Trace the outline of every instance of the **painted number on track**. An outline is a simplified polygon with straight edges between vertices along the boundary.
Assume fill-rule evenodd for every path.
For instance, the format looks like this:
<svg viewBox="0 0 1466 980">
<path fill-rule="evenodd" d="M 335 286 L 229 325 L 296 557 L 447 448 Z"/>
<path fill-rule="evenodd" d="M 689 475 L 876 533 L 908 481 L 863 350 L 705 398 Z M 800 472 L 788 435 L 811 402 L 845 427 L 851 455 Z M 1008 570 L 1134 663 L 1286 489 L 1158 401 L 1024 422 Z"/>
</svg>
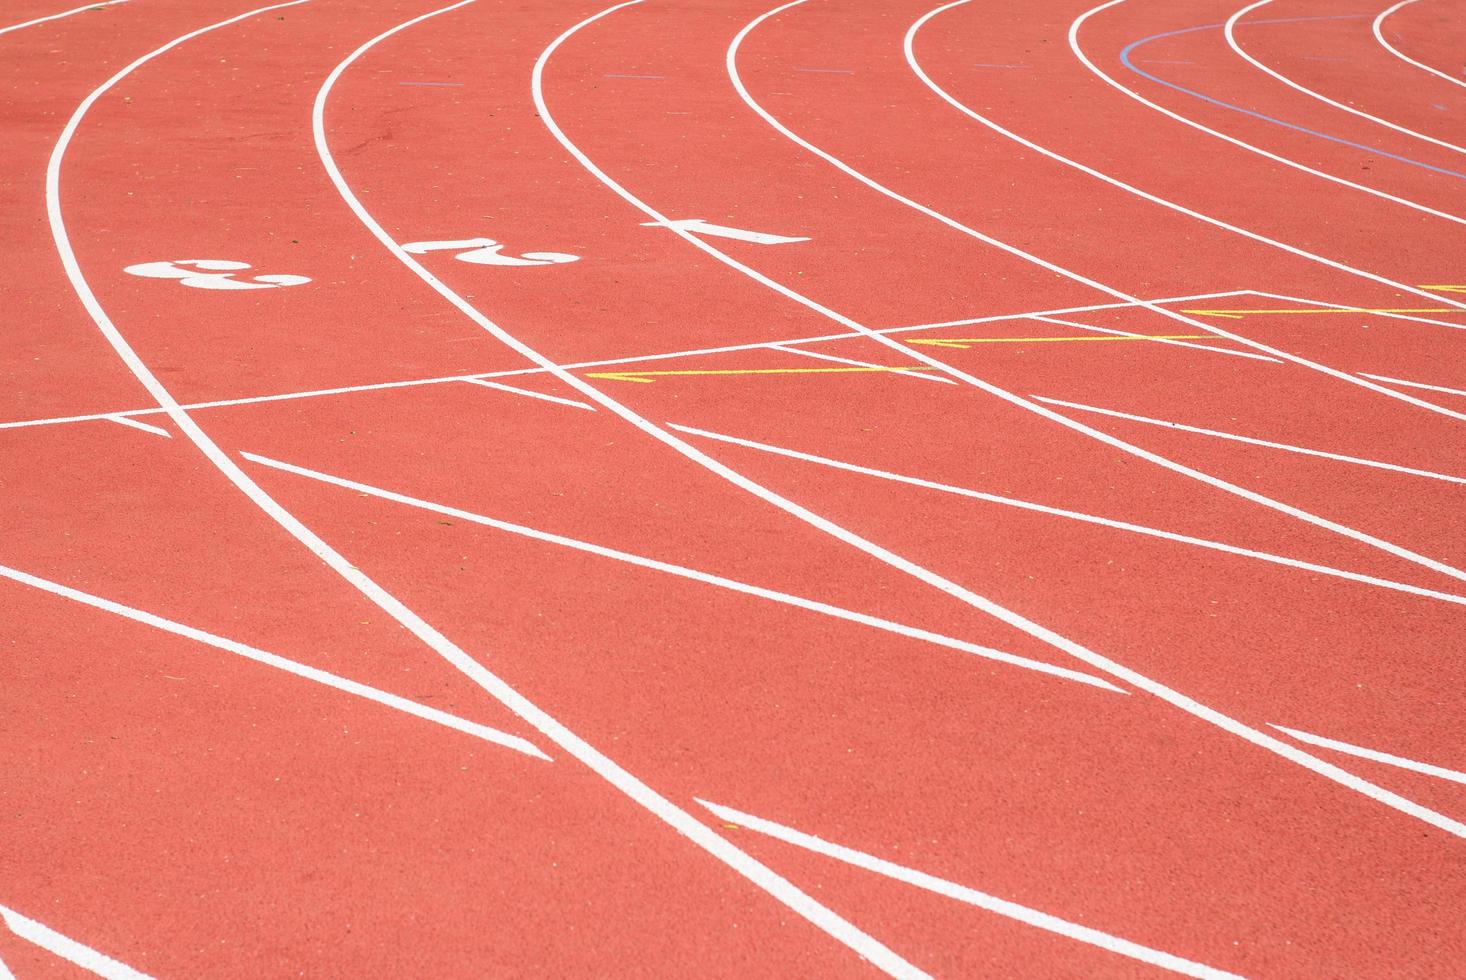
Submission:
<svg viewBox="0 0 1466 980">
<path fill-rule="evenodd" d="M 312 281 L 306 276 L 277 274 L 254 276 L 246 280 L 236 278 L 237 273 L 251 268 L 250 264 L 231 260 L 201 259 L 185 259 L 142 263 L 125 267 L 125 272 L 139 277 L 174 280 L 182 285 L 194 288 L 221 290 L 261 289 L 300 285 Z"/>
<path fill-rule="evenodd" d="M 447 250 L 456 251 L 455 259 L 474 264 L 504 266 L 537 266 L 567 263 L 577 261 L 580 256 L 558 252 L 525 252 L 518 256 L 503 253 L 504 244 L 489 238 L 475 238 L 463 240 L 414 242 L 402 245 L 404 251 L 414 254 L 423 254 L 434 251 Z"/>
</svg>

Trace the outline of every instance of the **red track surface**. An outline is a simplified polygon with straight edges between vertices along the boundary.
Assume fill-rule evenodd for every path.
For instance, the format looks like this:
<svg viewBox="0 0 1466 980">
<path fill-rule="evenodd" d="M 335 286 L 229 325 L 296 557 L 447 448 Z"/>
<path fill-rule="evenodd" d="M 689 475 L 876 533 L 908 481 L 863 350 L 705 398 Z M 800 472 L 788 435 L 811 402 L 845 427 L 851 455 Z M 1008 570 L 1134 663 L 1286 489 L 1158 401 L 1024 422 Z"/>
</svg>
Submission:
<svg viewBox="0 0 1466 980">
<path fill-rule="evenodd" d="M 87 11 L 16 1 L 0 22 L 3 347 L 0 729 L 0 976 L 1003 976 L 1449 976 L 1466 956 L 1466 335 L 1465 85 L 1455 85 L 1466 22 L 1447 0 L 1335 4 L 1278 0 L 1238 13 L 1240 2 L 883 3 L 635 4 L 303 0 L 277 7 L 136 0 Z M 401 245 L 487 239 L 540 265 L 477 264 L 471 251 Z M 128 267 L 203 259 L 250 264 L 187 282 Z M 662 217 L 793 239 L 769 242 L 647 225 Z"/>
</svg>

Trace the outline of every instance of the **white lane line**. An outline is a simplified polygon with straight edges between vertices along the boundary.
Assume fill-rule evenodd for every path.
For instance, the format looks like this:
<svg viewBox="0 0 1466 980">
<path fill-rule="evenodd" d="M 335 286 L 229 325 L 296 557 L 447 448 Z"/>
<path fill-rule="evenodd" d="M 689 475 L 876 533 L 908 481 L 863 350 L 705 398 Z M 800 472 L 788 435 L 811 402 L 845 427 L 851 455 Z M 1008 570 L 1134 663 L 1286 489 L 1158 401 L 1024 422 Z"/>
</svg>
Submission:
<svg viewBox="0 0 1466 980">
<path fill-rule="evenodd" d="M 13 973 L 11 972 L 2 959 L 0 959 L 0 980 L 15 980 Z"/>
<path fill-rule="evenodd" d="M 461 509 L 395 492 L 245 451 L 243 457 L 258 464 L 381 499 L 440 514 L 509 533 L 591 554 L 814 612 L 1003 663 L 1122 694 L 1130 693 L 1098 677 L 839 607 L 663 561 L 496 519 Z"/>
<path fill-rule="evenodd" d="M 913 23 L 904 38 L 907 63 L 922 82 L 951 106 L 986 127 L 1040 154 L 1143 199 L 1211 225 L 1330 268 L 1434 301 L 1440 301 L 1439 297 L 1380 275 L 1345 264 L 1230 223 L 1153 194 L 1025 138 L 960 102 L 928 76 L 914 56 L 914 39 L 918 31 L 934 17 L 944 12 L 966 4 L 971 0 L 957 0 L 934 9 Z M 1081 27 L 1091 16 L 1122 1 L 1113 0 L 1087 12 L 1071 24 L 1068 34 L 1070 49 L 1089 71 L 1130 98 L 1188 125 L 1198 125 L 1148 100 L 1121 85 L 1094 64 L 1079 45 L 1078 34 Z M 1292 166 L 1290 162 L 1246 144 L 1241 145 Z M 1466 309 L 1466 303 L 1445 299 L 1444 303 Z M 1211 130 L 1205 130 L 1220 138 L 1233 139 Z"/>
<path fill-rule="evenodd" d="M 592 411 L 597 411 L 593 406 L 585 402 L 520 388 L 477 378 L 468 378 L 467 383 L 495 390 L 519 395 L 571 407 Z"/>
<path fill-rule="evenodd" d="M 123 415 L 108 415 L 106 420 L 155 435 L 169 438 L 173 437 L 169 431 L 160 427 L 148 424 Z"/>
<path fill-rule="evenodd" d="M 106 980 L 153 980 L 148 976 L 117 960 L 60 933 L 1 904 L 0 917 L 16 935 L 85 970 Z"/>
<path fill-rule="evenodd" d="M 1306 743 L 1377 762 L 1409 770 L 1460 784 L 1466 785 L 1466 773 L 1351 744 L 1277 725 L 1272 723 L 1270 726 Z"/>
<path fill-rule="evenodd" d="M 885 366 L 863 361 L 807 350 L 797 347 L 778 345 L 773 345 L 771 349 L 812 358 L 838 363 L 869 368 L 877 370 L 888 370 Z M 950 384 L 956 384 L 955 380 L 937 375 L 928 374 L 917 371 L 894 372 L 902 376 Z"/>
<path fill-rule="evenodd" d="M 446 727 L 500 746 L 548 761 L 553 761 L 533 743 L 512 734 L 474 722 L 317 668 L 129 606 L 69 587 L 1 564 L 0 577 L 203 644 Z"/>
<path fill-rule="evenodd" d="M 1161 338 L 1087 324 L 1045 315 L 1035 315 L 1032 319 L 1043 322 L 1112 335 L 1146 339 L 1156 343 L 1190 348 L 1207 352 L 1277 363 L 1285 363 L 1278 358 L 1256 353 L 1168 338 Z"/>
<path fill-rule="evenodd" d="M 1363 375 L 1380 381 L 1423 390 L 1462 396 L 1466 396 L 1466 390 L 1447 387 L 1400 379 L 1370 374 Z"/>
<path fill-rule="evenodd" d="M 967 373 L 926 353 L 903 345 L 885 335 L 879 334 L 737 261 L 700 238 L 680 232 L 691 244 L 779 293 L 856 331 L 1016 406 L 1120 450 L 1187 477 L 1465 582 L 1466 571 L 1231 483 L 1146 450 L 1053 411 L 1044 406 Z M 738 73 L 736 61 L 740 43 L 765 20 L 806 1 L 793 0 L 754 19 L 741 30 L 727 49 L 726 64 L 728 76 L 744 102 L 782 135 L 868 187 L 962 233 L 1081 284 L 1209 333 L 1244 345 L 1436 413 L 1466 421 L 1466 416 L 1374 383 L 1229 332 L 1162 307 L 1145 304 L 1137 298 L 986 235 L 890 189 L 792 132 L 751 96 Z M 596 169 L 597 176 L 648 214 L 656 213 Z M 905 37 L 909 59 L 913 33 L 924 22 L 919 19 Z"/>
<path fill-rule="evenodd" d="M 880 858 L 723 805 L 697 799 L 699 803 L 720 819 L 795 846 L 833 859 L 946 897 L 1060 936 L 1187 976 L 1217 980 L 1224 978 L 1240 979 L 1237 975 L 1140 944 Z"/>
<path fill-rule="evenodd" d="M 1222 713 L 1067 638 L 837 524 L 739 474 L 668 431 L 659 428 L 579 378 L 565 373 L 562 379 L 686 457 L 801 520 L 940 591 L 985 612 L 1103 672 L 1143 690 L 1185 712 L 1358 793 L 1455 836 L 1466 838 L 1466 825 L 1409 800 Z M 629 0 L 592 15 L 557 38 L 538 58 L 532 78 L 532 92 L 542 122 L 569 153 L 613 192 L 656 221 L 669 220 L 610 177 L 563 133 L 543 97 L 543 66 L 561 43 L 584 27 L 640 0 Z M 669 230 L 713 257 L 801 303 L 888 345 L 899 345 L 773 281 L 684 230 L 671 226 Z M 1042 407 L 982 382 L 924 354 L 901 348 L 914 359 L 926 361 L 955 377 L 1020 402 L 1112 444 L 1127 445 Z M 414 270 L 481 325 L 547 367 L 551 363 L 504 332 L 418 265 Z M 737 45 L 757 21 L 743 29 L 730 47 L 727 62 L 730 76 L 741 89 L 733 62 Z M 402 251 L 383 231 L 379 235 L 387 246 Z M 402 252 L 403 261 L 416 264 Z"/>
<path fill-rule="evenodd" d="M 1466 82 L 1446 72 L 1409 57 L 1389 42 L 1383 34 L 1384 19 L 1417 0 L 1399 0 L 1401 1 L 1381 12 L 1372 23 L 1372 29 L 1377 42 L 1398 59 L 1458 86 L 1466 87 Z"/>
<path fill-rule="evenodd" d="M 128 2 L 128 0 L 99 0 L 99 1 L 54 14 L 7 26 L 0 29 L 1 35 L 43 23 L 56 20 L 88 11 L 113 6 Z"/>
<path fill-rule="evenodd" d="M 182 406 L 186 411 L 246 405 L 352 393 L 547 373 L 547 368 L 531 367 L 510 370 L 377 383 L 191 403 Z M 761 342 L 565 364 L 559 366 L 567 371 L 706 355 L 829 342 L 864 337 L 860 332 L 846 331 L 840 333 L 766 342 Z M 1048 313 L 1063 314 L 1115 309 L 1137 305 L 1128 303 L 1107 303 L 1082 307 L 1074 307 L 1029 313 L 1007 314 L 938 323 L 881 328 L 881 333 L 901 333 L 953 326 L 1021 320 Z M 0 430 L 109 419 L 115 416 L 130 417 L 165 414 L 162 408 L 154 408 L 14 421 L 0 424 Z M 1146 300 L 1150 304 L 1178 303 L 1251 294 L 1249 290 L 1230 291 Z"/>
<path fill-rule="evenodd" d="M 1313 449 L 1168 421 L 1036 395 L 1031 395 L 1038 401 L 1079 411 L 1128 420 L 1151 425 L 1289 452 L 1465 485 L 1466 478 L 1375 460 Z"/>
<path fill-rule="evenodd" d="M 1442 592 L 1282 556 L 1076 511 L 1068 510 L 845 462 L 813 454 L 669 422 L 669 427 L 683 433 L 833 468 L 1024 510 L 1073 520 L 1254 559 L 1314 573 L 1459 605 L 1466 605 L 1466 596 Z"/>
<path fill-rule="evenodd" d="M 403 607 L 396 613 L 400 621 L 412 622 L 428 640 L 457 663 L 460 656 L 463 670 L 480 672 L 486 688 L 565 750 L 668 826 L 821 931 L 894 978 L 926 978 L 924 972 L 708 827 L 699 819 L 656 791 L 574 734 L 448 642 L 445 638 Z M 323 167 L 345 203 L 380 243 L 422 281 L 494 337 L 592 400 L 663 439 L 672 439 L 610 397 L 503 330 L 440 280 L 399 244 L 363 206 L 342 175 L 330 151 L 325 132 L 325 104 L 334 85 L 347 68 L 378 43 L 424 20 L 468 5 L 474 0 L 462 0 L 398 24 L 361 45 L 334 68 L 317 93 L 312 112 L 313 139 Z M 532 93 L 542 117 L 548 116 L 541 92 L 544 63 L 553 51 L 581 26 L 577 25 L 556 38 L 538 57 L 532 73 Z M 345 560 L 336 555 L 345 575 L 359 574 Z"/>
<path fill-rule="evenodd" d="M 1264 149 L 1214 129 L 1145 98 L 1137 92 L 1122 85 L 1096 67 L 1078 46 L 1078 31 L 1092 16 L 1124 2 L 1124 0 L 1106 0 L 1108 1 L 1084 13 L 1071 24 L 1069 35 L 1071 48 L 1090 71 L 1113 87 L 1139 102 L 1185 125 L 1288 167 L 1431 216 L 1459 224 L 1466 224 L 1466 218 L 1439 210 L 1405 198 L 1334 175 Z M 970 0 L 957 0 L 959 4 Z"/>
<path fill-rule="evenodd" d="M 1257 0 L 1229 17 L 1223 27 L 1225 37 L 1232 50 L 1255 67 L 1295 90 L 1318 101 L 1408 136 L 1460 153 L 1466 153 L 1466 148 L 1419 132 L 1344 103 L 1335 100 L 1307 87 L 1267 65 L 1246 51 L 1236 39 L 1235 29 L 1241 19 L 1272 2 L 1272 0 Z"/>
</svg>

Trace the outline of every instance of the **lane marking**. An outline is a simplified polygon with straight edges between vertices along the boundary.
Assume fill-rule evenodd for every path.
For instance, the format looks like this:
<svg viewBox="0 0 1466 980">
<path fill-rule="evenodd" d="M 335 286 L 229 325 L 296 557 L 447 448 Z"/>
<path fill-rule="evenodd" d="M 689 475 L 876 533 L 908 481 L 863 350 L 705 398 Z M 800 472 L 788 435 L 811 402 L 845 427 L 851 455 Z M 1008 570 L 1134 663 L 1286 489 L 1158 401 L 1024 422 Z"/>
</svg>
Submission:
<svg viewBox="0 0 1466 980">
<path fill-rule="evenodd" d="M 412 254 L 425 254 L 437 251 L 454 251 L 456 260 L 471 264 L 506 267 L 529 267 L 564 264 L 578 261 L 580 257 L 573 254 L 548 251 L 525 252 L 517 256 L 503 253 L 505 245 L 491 238 L 478 237 L 464 240 L 435 240 L 407 243 L 403 245 L 404 250 Z"/>
<path fill-rule="evenodd" d="M 1226 553 L 1458 605 L 1466 605 L 1466 596 L 1443 592 L 1336 568 L 1127 522 L 952 485 L 845 462 L 827 457 L 669 422 L 669 427 L 683 433 L 846 471 L 953 494 L 1000 505 L 1107 527 Z"/>
<path fill-rule="evenodd" d="M 468 383 L 495 390 L 514 394 L 585 410 L 596 411 L 595 407 L 585 402 L 520 388 L 478 378 L 463 379 Z"/>
<path fill-rule="evenodd" d="M 1385 19 L 1416 0 L 1399 0 L 1401 1 L 1381 12 L 1372 22 L 1372 31 L 1377 42 L 1391 54 L 1411 65 L 1445 80 L 1454 85 L 1466 87 L 1466 82 L 1446 72 L 1409 57 L 1389 42 L 1384 35 L 1383 26 Z"/>
<path fill-rule="evenodd" d="M 809 237 L 793 237 L 753 231 L 710 223 L 703 218 L 673 220 L 665 219 L 642 223 L 642 227 L 664 227 L 683 233 L 725 238 L 739 241 L 765 245 L 785 244 L 809 241 Z"/>
<path fill-rule="evenodd" d="M 840 845 L 775 822 L 698 798 L 698 803 L 722 820 L 786 843 L 1022 923 L 1060 936 L 1187 976 L 1217 980 L 1242 980 L 1237 975 L 1146 946 L 965 886 Z"/>
<path fill-rule="evenodd" d="M 190 403 L 182 406 L 186 410 L 219 408 L 361 392 L 548 373 L 549 369 L 537 367 L 376 383 Z M 834 334 L 615 358 L 557 365 L 567 371 L 743 351 L 770 349 L 787 345 L 823 343 L 864 337 L 860 332 L 847 331 Z M 165 414 L 162 408 L 153 408 L 25 420 L 0 423 L 0 430 L 108 419 L 115 415 L 130 417 Z M 895 333 L 1041 317 L 1039 313 L 1005 314 L 959 321 L 881 328 L 880 333 Z M 1151 303 L 1169 303 L 1247 294 L 1252 291 L 1238 291 L 1166 298 L 1144 301 Z M 1053 313 L 1074 313 L 1123 308 L 1136 304 L 1109 303 L 1047 311 Z M 1207 350 L 1269 360 L 1276 360 L 1248 353 L 1207 347 Z M 1074 327 L 1103 332 L 1107 329 L 1072 323 Z"/>
<path fill-rule="evenodd" d="M 978 344 L 1001 343 L 1076 342 L 1124 341 L 1145 340 L 1181 340 L 1214 339 L 1209 333 L 1200 335 L 1163 335 L 1159 336 L 1139 335 L 1101 336 L 982 338 L 924 338 L 908 340 L 907 344 L 960 349 L 965 349 Z"/>
<path fill-rule="evenodd" d="M 121 415 L 105 416 L 108 421 L 143 431 L 151 434 L 168 438 L 172 438 L 172 434 L 168 430 Z"/>
<path fill-rule="evenodd" d="M 770 349 L 815 359 L 874 369 L 878 369 L 882 366 L 866 362 L 805 349 L 800 347 L 779 345 L 771 345 Z M 953 385 L 957 384 L 953 379 L 934 374 L 914 372 L 902 374 L 903 376 Z"/>
<path fill-rule="evenodd" d="M 1294 308 L 1262 309 L 1257 308 L 1243 309 L 1181 309 L 1184 314 L 1239 319 L 1249 316 L 1272 315 L 1360 314 L 1421 313 L 1448 313 L 1461 314 L 1466 310 L 1451 307 L 1443 308 L 1372 308 L 1341 306 L 1307 309 Z"/>
<path fill-rule="evenodd" d="M 85 970 L 108 980 L 152 980 L 154 979 L 113 958 L 64 935 L 1 904 L 0 917 L 15 935 Z"/>
<path fill-rule="evenodd" d="M 0 564 L 0 577 L 181 637 L 224 651 L 284 672 L 460 732 L 505 748 L 547 761 L 553 761 L 534 744 L 518 736 L 468 720 L 306 664 L 300 663 L 248 645 L 129 606 Z"/>
<path fill-rule="evenodd" d="M 1466 390 L 1441 386 L 1376 375 L 1364 375 L 1379 381 L 1425 390 L 1456 395 L 1466 396 Z"/>
<path fill-rule="evenodd" d="M 1465 785 L 1466 773 L 1347 743 L 1274 724 L 1269 725 L 1305 743 L 1335 750 L 1347 754 Z"/>
<path fill-rule="evenodd" d="M 128 2 L 128 0 L 100 0 L 100 2 L 91 3 L 54 14 L 41 17 L 0 28 L 0 35 L 16 31 L 43 23 L 60 19 L 84 12 L 102 9 Z"/>
<path fill-rule="evenodd" d="M 267 289 L 302 285 L 313 281 L 307 276 L 273 274 L 253 276 L 250 280 L 239 280 L 233 277 L 239 272 L 253 267 L 248 263 L 231 260 L 207 259 L 177 259 L 179 260 L 152 261 L 126 266 L 122 271 L 134 276 L 175 281 L 181 286 L 218 291 Z"/>
<path fill-rule="evenodd" d="M 1293 89 L 1320 102 L 1383 126 L 1400 133 L 1458 153 L 1466 153 L 1466 148 L 1419 132 L 1331 98 L 1303 85 L 1295 80 L 1272 68 L 1246 51 L 1236 39 L 1236 28 L 1240 20 L 1248 14 L 1269 4 L 1273 0 L 1255 0 L 1257 1 L 1237 11 L 1225 23 L 1224 32 L 1228 45 L 1239 55 L 1254 66 Z M 1267 21 L 1258 21 L 1254 23 L 1267 23 Z M 1343 61 L 1348 59 L 1331 59 Z"/>
<path fill-rule="evenodd" d="M 1466 478 L 1370 459 L 1308 448 L 1163 420 L 1036 395 L 1031 395 L 1035 400 L 1076 410 L 1197 434 L 1289 452 L 1459 484 L 1466 484 Z"/>
<path fill-rule="evenodd" d="M 400 622 L 411 623 L 415 630 L 468 672 L 478 672 L 486 688 L 567 752 L 679 834 L 824 933 L 888 974 L 902 978 L 925 978 L 926 974 L 875 939 L 709 828 L 706 824 L 611 760 L 458 649 L 386 593 L 380 597 L 394 606 Z M 407 253 L 361 203 L 344 178 L 331 153 L 325 135 L 325 103 L 336 81 L 356 60 L 381 41 L 427 19 L 468 5 L 474 0 L 462 0 L 401 23 L 362 44 L 333 69 L 318 92 L 312 110 L 312 136 L 323 167 L 345 203 L 373 236 L 413 274 L 499 341 L 594 401 L 655 434 L 657 429 L 584 380 L 568 372 L 494 323 Z M 562 42 L 585 24 L 605 14 L 598 14 L 560 34 L 539 56 L 532 71 L 531 88 L 537 109 L 547 125 L 552 125 L 541 89 L 545 61 Z M 344 575 L 358 574 L 343 558 L 338 561 Z M 664 215 L 652 214 L 653 219 L 667 220 Z"/>
<path fill-rule="evenodd" d="M 1366 312 L 1374 316 L 1439 326 L 1454 330 L 1466 330 L 1466 324 L 1425 317 L 1395 309 L 1360 309 L 1350 310 L 1337 304 L 1272 292 L 1260 291 L 1253 291 L 1253 295 L 1263 298 L 1295 303 L 1308 306 L 1345 309 L 1351 312 Z M 1454 307 L 1431 312 L 1441 312 L 1455 314 L 1466 311 Z"/>
<path fill-rule="evenodd" d="M 0 959 L 0 980 L 16 980 L 12 972 L 11 972 L 2 959 Z"/>
<path fill-rule="evenodd" d="M 1280 364 L 1285 363 L 1281 359 L 1253 352 L 1204 344 L 1190 343 L 1182 340 L 1166 339 L 1149 336 L 1148 338 L 1156 343 L 1219 354 Z M 1146 337 L 1148 336 L 1045 315 L 1036 315 L 1031 318 L 1040 321 L 1099 333 L 1133 337 Z M 1219 338 L 1209 335 L 1205 339 L 1213 340 Z"/>
<path fill-rule="evenodd" d="M 720 369 L 692 370 L 663 370 L 603 372 L 588 373 L 586 377 L 608 380 L 643 383 L 653 383 L 654 378 L 680 376 L 732 376 L 755 375 L 791 375 L 906 372 L 928 370 L 924 365 L 908 366 L 888 366 L 821 368 Z"/>
<path fill-rule="evenodd" d="M 813 600 L 573 538 L 512 523 L 284 462 L 246 451 L 242 456 L 257 464 L 359 493 L 581 552 L 587 553 L 810 611 L 1044 674 L 1123 694 L 1129 692 L 1093 675 L 1050 664 Z"/>
</svg>

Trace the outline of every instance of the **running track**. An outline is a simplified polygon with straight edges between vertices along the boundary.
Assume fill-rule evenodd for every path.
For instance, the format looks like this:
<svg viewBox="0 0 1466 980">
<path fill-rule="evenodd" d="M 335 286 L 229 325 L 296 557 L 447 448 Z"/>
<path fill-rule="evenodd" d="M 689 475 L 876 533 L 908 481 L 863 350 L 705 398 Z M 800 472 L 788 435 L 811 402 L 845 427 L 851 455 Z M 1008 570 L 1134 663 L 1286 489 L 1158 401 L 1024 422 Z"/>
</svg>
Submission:
<svg viewBox="0 0 1466 980">
<path fill-rule="evenodd" d="M 14 0 L 0 24 L 4 406 L 0 416 L 0 806 L 0 977 L 369 976 L 1451 976 L 1466 954 L 1466 267 L 1465 17 L 1447 0 L 1129 0 L 626 3 L 128 1 L 87 8 Z"/>
</svg>

